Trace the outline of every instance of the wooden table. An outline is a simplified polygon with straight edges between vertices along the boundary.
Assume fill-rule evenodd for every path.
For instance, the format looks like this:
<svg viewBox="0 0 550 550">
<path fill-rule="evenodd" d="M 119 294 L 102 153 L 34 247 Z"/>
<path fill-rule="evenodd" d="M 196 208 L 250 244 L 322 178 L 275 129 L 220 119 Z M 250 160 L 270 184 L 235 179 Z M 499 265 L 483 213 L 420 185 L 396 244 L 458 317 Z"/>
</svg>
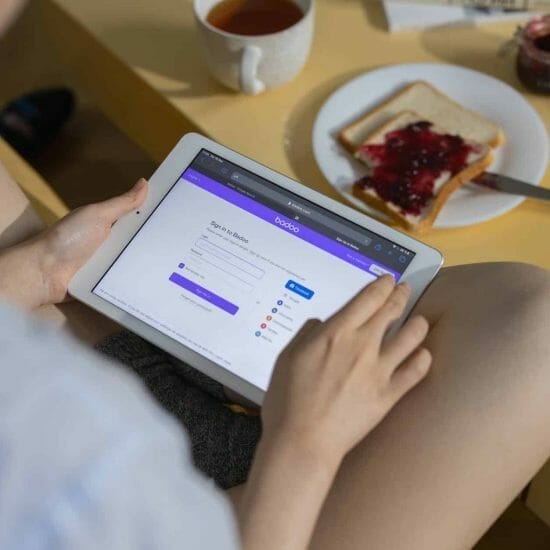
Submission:
<svg viewBox="0 0 550 550">
<path fill-rule="evenodd" d="M 521 91 L 541 116 L 550 131 L 550 98 L 526 93 L 515 76 L 513 55 L 499 58 L 496 51 L 515 31 L 512 23 L 390 34 L 386 31 L 383 12 L 376 0 L 318 0 L 315 37 L 311 57 L 305 69 L 295 81 L 277 90 L 255 97 L 236 94 L 221 87 L 208 74 L 196 38 L 190 0 L 36 0 L 31 8 L 48 31 L 60 54 L 86 90 L 112 120 L 158 161 L 162 160 L 182 133 L 197 130 L 334 198 L 340 199 L 321 174 L 313 158 L 310 141 L 312 124 L 319 108 L 334 90 L 352 77 L 373 68 L 395 63 L 427 61 L 458 64 L 485 72 L 503 80 Z M 433 231 L 422 239 L 443 251 L 447 264 L 500 260 L 526 261 L 550 268 L 550 205 L 527 201 L 513 211 L 495 220 L 466 228 Z M 550 171 L 546 171 L 543 185 L 550 188 Z"/>
<path fill-rule="evenodd" d="M 43 221 L 48 225 L 53 223 L 68 212 L 67 207 L 62 200 L 46 181 L 6 142 L 0 137 L 0 161 L 6 168 L 13 179 L 21 188 L 29 200 L 32 206 L 37 212 Z"/>
</svg>

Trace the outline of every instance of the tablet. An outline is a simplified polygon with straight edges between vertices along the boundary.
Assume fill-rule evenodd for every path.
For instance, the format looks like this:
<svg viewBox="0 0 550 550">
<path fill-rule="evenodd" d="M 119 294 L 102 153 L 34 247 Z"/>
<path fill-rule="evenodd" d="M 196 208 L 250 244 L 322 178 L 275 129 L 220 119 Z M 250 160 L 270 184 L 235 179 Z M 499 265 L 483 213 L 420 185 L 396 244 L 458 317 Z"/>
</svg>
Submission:
<svg viewBox="0 0 550 550">
<path fill-rule="evenodd" d="M 412 297 L 405 316 L 441 267 L 442 257 L 438 251 L 294 181 L 201 135 L 189 134 L 182 139 L 151 178 L 149 194 L 144 205 L 116 223 L 108 239 L 70 282 L 70 294 L 200 371 L 260 405 L 278 355 L 308 318 L 326 319 L 366 285 L 385 273 L 406 281 L 412 286 Z"/>
</svg>

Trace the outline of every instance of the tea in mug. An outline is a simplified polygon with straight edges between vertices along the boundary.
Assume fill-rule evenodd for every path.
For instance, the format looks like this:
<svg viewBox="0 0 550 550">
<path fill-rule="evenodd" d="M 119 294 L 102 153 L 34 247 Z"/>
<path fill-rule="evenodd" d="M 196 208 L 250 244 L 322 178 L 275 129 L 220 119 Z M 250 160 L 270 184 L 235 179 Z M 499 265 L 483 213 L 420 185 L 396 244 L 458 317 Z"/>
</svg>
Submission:
<svg viewBox="0 0 550 550">
<path fill-rule="evenodd" d="M 274 33 L 287 29 L 299 21 L 304 15 L 300 8 L 291 0 L 223 0 L 213 7 L 207 17 L 207 22 L 225 32 L 242 35 L 262 35 Z"/>
</svg>

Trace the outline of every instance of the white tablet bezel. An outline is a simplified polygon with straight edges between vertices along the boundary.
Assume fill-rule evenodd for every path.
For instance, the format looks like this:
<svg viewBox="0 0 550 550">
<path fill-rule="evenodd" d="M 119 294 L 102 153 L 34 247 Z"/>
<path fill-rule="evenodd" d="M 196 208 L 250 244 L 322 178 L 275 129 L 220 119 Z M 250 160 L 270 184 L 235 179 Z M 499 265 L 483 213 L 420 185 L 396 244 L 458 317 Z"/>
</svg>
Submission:
<svg viewBox="0 0 550 550">
<path fill-rule="evenodd" d="M 100 297 L 92 293 L 93 289 L 136 233 L 200 151 L 205 149 L 262 177 L 292 192 L 414 252 L 415 256 L 401 279 L 411 284 L 412 294 L 404 319 L 427 286 L 432 280 L 443 263 L 443 258 L 440 252 L 353 209 L 329 198 L 222 145 L 198 134 L 190 133 L 183 137 L 150 179 L 149 194 L 144 204 L 137 210 L 125 216 L 115 224 L 109 237 L 70 282 L 69 291 L 71 295 L 125 327 L 248 399 L 258 404 L 262 403 L 264 391 L 136 318 Z"/>
</svg>

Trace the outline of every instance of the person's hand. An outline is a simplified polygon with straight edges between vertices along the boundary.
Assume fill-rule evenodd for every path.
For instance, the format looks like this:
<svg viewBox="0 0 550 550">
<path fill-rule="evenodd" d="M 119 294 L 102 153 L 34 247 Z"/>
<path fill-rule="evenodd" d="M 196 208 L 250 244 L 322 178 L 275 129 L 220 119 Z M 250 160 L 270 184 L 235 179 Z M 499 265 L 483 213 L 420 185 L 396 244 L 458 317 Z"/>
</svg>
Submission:
<svg viewBox="0 0 550 550">
<path fill-rule="evenodd" d="M 399 331 L 389 339 L 383 339 L 389 327 L 402 315 L 410 295 L 410 287 L 405 284 L 395 285 L 392 276 L 385 276 L 370 284 L 342 309 L 325 322 L 309 320 L 278 358 L 262 411 L 264 437 L 288 440 L 314 454 L 337 462 L 375 427 L 397 402 L 427 374 L 431 363 L 431 354 L 420 346 L 428 332 L 428 323 L 421 315 L 409 319 Z"/>
<path fill-rule="evenodd" d="M 428 331 L 428 322 L 422 317 L 411 318 L 392 338 L 384 337 L 390 325 L 402 315 L 411 292 L 407 285 L 395 286 L 392 277 L 384 277 L 374 282 L 362 291 L 342 309 L 325 322 L 313 320 L 307 323 L 278 358 L 262 410 L 263 432 L 238 511 L 243 547 L 249 549 L 302 549 L 308 547 L 320 510 L 344 456 L 376 426 L 398 401 L 426 375 L 431 363 L 431 354 L 420 346 Z"/>
<path fill-rule="evenodd" d="M 108 236 L 114 223 L 120 218 L 126 214 L 141 206 L 147 195 L 148 184 L 146 180 L 140 179 L 133 188 L 123 194 L 99 203 L 92 204 L 76 209 L 41 234 L 37 237 L 40 253 L 42 277 L 45 283 L 44 294 L 41 300 L 42 304 L 59 303 L 66 299 L 69 282 L 75 274 L 91 257 Z"/>
<path fill-rule="evenodd" d="M 34 309 L 44 305 L 58 303 L 66 299 L 69 282 L 78 269 L 83 266 L 108 236 L 113 225 L 119 218 L 137 208 L 143 203 L 147 194 L 147 182 L 142 179 L 128 192 L 100 203 L 90 205 L 77 209 L 35 237 L 4 250 L 0 251 L 0 299 L 6 299 L 26 309 Z"/>
</svg>

